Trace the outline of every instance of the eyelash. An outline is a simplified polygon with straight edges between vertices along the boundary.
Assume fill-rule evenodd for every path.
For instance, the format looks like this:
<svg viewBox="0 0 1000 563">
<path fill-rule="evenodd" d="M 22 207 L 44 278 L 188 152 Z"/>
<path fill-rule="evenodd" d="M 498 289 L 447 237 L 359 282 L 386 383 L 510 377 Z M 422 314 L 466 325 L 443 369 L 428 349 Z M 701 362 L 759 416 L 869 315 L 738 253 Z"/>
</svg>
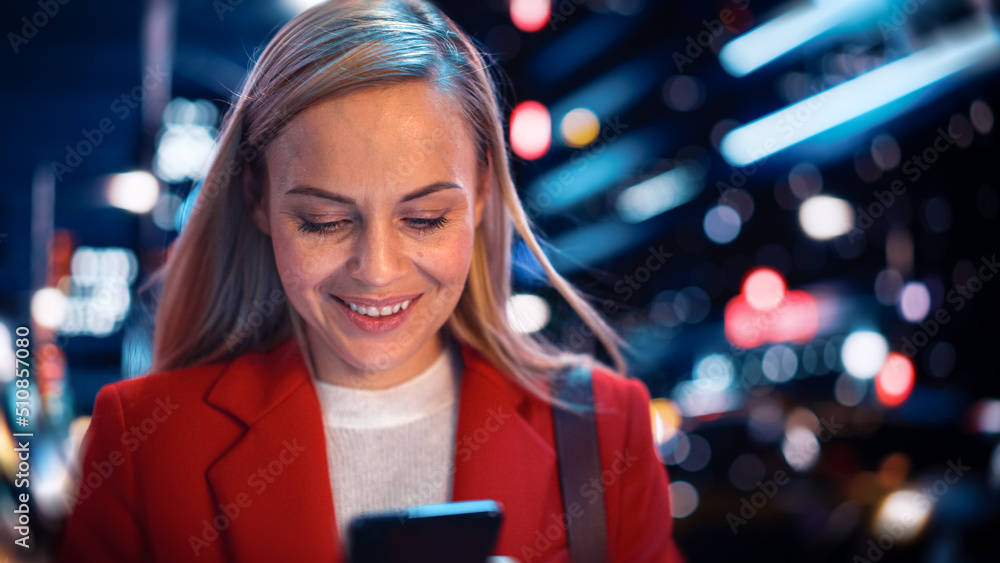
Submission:
<svg viewBox="0 0 1000 563">
<path fill-rule="evenodd" d="M 326 223 L 315 223 L 307 220 L 301 219 L 299 230 L 308 233 L 321 233 L 326 234 L 336 232 L 341 228 L 340 225 L 344 221 L 337 221 Z M 419 231 L 428 231 L 435 230 L 444 226 L 450 220 L 443 216 L 431 219 L 415 218 L 406 219 L 412 224 L 423 226 L 415 228 Z"/>
</svg>

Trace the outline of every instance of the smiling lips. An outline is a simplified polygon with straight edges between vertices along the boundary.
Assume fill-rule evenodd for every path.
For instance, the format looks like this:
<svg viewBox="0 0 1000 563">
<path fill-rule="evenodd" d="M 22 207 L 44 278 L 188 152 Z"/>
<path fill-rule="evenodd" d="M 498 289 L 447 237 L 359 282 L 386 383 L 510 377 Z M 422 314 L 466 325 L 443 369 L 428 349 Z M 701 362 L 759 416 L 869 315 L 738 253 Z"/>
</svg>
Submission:
<svg viewBox="0 0 1000 563">
<path fill-rule="evenodd" d="M 415 294 L 411 296 L 401 296 L 379 300 L 363 300 L 374 304 L 368 305 L 337 297 L 345 311 L 346 317 L 357 327 L 363 331 L 374 334 L 384 334 L 392 332 L 405 323 L 422 296 L 422 294 Z M 360 301 L 360 297 L 354 299 Z"/>
<path fill-rule="evenodd" d="M 345 300 L 344 302 L 351 307 L 351 309 L 361 314 L 372 317 L 377 318 L 381 316 L 387 316 L 406 309 L 412 300 L 408 299 L 393 306 L 384 306 L 380 309 L 374 306 L 360 306 Z"/>
<path fill-rule="evenodd" d="M 348 297 L 334 296 L 359 314 L 374 318 L 389 316 L 406 309 L 414 300 L 423 294 L 409 294 L 377 299 L 349 296 Z"/>
</svg>

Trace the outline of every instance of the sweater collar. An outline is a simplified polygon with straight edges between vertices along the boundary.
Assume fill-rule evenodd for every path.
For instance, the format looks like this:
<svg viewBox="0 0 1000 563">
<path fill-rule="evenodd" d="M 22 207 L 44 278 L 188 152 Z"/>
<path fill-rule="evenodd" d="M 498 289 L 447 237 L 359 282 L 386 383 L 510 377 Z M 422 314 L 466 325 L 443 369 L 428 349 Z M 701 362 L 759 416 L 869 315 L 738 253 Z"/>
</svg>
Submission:
<svg viewBox="0 0 1000 563">
<path fill-rule="evenodd" d="M 311 384 L 312 380 L 296 337 L 291 335 L 272 348 L 248 352 L 234 359 L 223 372 L 206 397 L 208 403 L 232 415 L 248 426 L 253 424 L 283 402 L 302 385 Z M 488 393 L 503 403 L 517 410 L 526 396 L 524 392 L 500 373 L 482 353 L 463 341 L 458 341 L 463 374 L 474 373 L 477 380 L 471 384 L 474 390 L 485 384 Z M 468 386 L 462 384 L 461 398 L 466 396 Z"/>
<path fill-rule="evenodd" d="M 461 373 L 463 369 L 461 355 L 457 343 L 447 338 L 444 348 L 433 362 L 418 374 L 404 382 L 385 389 L 354 388 L 313 379 L 323 412 L 324 420 L 328 426 L 336 428 L 370 429 L 399 426 L 417 421 L 457 403 Z"/>
</svg>

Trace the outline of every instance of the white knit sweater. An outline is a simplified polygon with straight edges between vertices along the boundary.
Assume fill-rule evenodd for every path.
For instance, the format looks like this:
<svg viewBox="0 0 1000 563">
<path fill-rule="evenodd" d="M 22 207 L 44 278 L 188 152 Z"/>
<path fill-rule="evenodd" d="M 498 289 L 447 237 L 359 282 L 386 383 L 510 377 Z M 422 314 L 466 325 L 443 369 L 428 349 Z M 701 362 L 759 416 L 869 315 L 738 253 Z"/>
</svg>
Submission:
<svg viewBox="0 0 1000 563">
<path fill-rule="evenodd" d="M 460 381 L 464 366 L 459 345 L 448 338 L 443 352 L 427 369 L 404 383 L 381 390 L 356 389 L 314 380 L 323 413 L 335 514 L 341 545 L 347 551 L 349 542 L 347 529 L 351 519 L 360 514 L 424 504 L 450 502 L 451 495 Z"/>
</svg>

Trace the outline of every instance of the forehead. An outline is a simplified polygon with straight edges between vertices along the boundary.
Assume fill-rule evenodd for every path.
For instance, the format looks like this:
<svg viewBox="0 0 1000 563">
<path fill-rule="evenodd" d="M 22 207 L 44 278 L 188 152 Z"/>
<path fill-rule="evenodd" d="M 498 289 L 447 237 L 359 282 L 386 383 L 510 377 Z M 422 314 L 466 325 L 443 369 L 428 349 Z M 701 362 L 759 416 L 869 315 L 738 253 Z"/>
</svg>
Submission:
<svg viewBox="0 0 1000 563">
<path fill-rule="evenodd" d="M 364 88 L 342 97 L 326 100 L 304 110 L 295 117 L 269 147 L 266 157 L 271 181 L 284 186 L 306 183 L 328 188 L 332 182 L 342 191 L 354 188 L 377 189 L 408 189 L 434 181 L 443 181 L 467 176 L 475 169 L 475 149 L 462 119 L 460 109 L 452 98 L 425 82 L 410 82 L 397 84 Z"/>
</svg>

